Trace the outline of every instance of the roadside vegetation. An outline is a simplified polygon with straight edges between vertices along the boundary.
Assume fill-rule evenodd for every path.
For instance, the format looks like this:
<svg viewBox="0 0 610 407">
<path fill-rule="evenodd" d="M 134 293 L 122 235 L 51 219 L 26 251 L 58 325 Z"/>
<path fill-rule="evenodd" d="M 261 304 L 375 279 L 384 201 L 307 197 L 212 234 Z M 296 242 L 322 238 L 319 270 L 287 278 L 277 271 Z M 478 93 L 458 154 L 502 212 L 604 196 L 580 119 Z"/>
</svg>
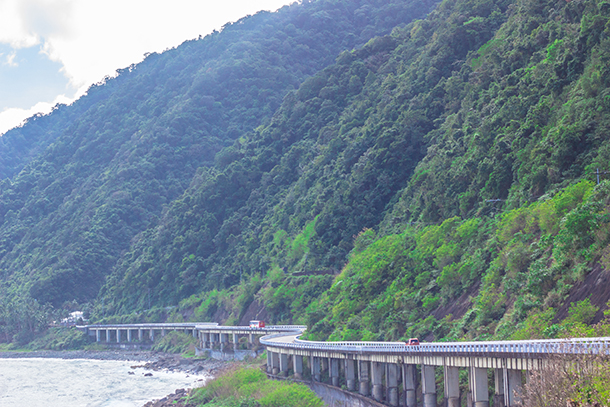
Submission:
<svg viewBox="0 0 610 407">
<path fill-rule="evenodd" d="M 205 386 L 194 390 L 188 401 L 199 406 L 220 407 L 323 407 L 324 403 L 314 392 L 302 384 L 291 383 L 271 380 L 258 368 L 240 368 L 228 372 L 207 382 Z"/>
<path fill-rule="evenodd" d="M 169 331 L 166 335 L 159 340 L 156 340 L 151 349 L 155 351 L 178 354 L 184 357 L 191 357 L 195 356 L 195 349 L 197 342 L 197 338 L 193 337 L 193 336 L 183 332 L 173 331 Z"/>
</svg>

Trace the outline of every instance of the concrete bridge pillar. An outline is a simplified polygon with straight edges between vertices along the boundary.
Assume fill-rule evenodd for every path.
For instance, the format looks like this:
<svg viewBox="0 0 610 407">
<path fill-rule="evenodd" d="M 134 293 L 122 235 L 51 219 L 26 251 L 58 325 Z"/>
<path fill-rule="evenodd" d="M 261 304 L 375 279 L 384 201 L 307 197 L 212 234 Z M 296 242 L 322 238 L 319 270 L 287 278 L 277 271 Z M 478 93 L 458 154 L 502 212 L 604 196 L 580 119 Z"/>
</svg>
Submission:
<svg viewBox="0 0 610 407">
<path fill-rule="evenodd" d="M 321 361 L 319 357 L 316 357 L 312 355 L 311 358 L 311 374 L 313 381 L 320 382 L 321 378 Z"/>
<path fill-rule="evenodd" d="M 149 337 L 151 342 L 154 342 L 154 329 L 151 328 L 149 332 Z"/>
<path fill-rule="evenodd" d="M 472 394 L 472 401 L 474 407 L 489 407 L 489 398 L 488 383 L 487 368 L 482 368 L 470 367 L 470 390 Z"/>
<path fill-rule="evenodd" d="M 460 407 L 459 377 L 459 368 L 456 367 L 444 366 L 444 394 L 446 402 L 446 407 Z"/>
<path fill-rule="evenodd" d="M 416 365 L 404 364 L 402 368 L 403 368 L 403 385 L 405 396 L 405 405 L 408 407 L 417 407 L 417 398 L 416 391 L 418 386 L 417 384 Z"/>
<path fill-rule="evenodd" d="M 239 347 L 239 335 L 234 333 L 233 332 L 232 337 L 234 350 L 237 351 Z"/>
<path fill-rule="evenodd" d="M 273 368 L 272 359 L 272 352 L 268 350 L 267 351 L 267 373 L 270 374 L 272 373 L 272 366 Z"/>
<path fill-rule="evenodd" d="M 398 386 L 399 366 L 394 363 L 387 363 L 386 366 L 386 376 L 387 398 L 387 402 L 392 406 L 398 406 L 399 404 Z"/>
<path fill-rule="evenodd" d="M 421 371 L 422 377 L 422 383 L 423 407 L 436 407 L 437 405 L 436 389 L 435 376 L 435 371 L 434 366 L 422 365 Z"/>
<path fill-rule="evenodd" d="M 371 373 L 372 391 L 372 395 L 375 400 L 379 402 L 383 402 L 383 376 L 384 364 L 380 362 L 371 362 Z"/>
<path fill-rule="evenodd" d="M 192 331 L 192 336 L 196 338 L 198 337 L 198 333 L 197 329 L 193 328 Z"/>
<path fill-rule="evenodd" d="M 302 380 L 303 378 L 303 356 L 299 355 L 293 355 L 293 363 L 294 373 L 295 379 Z"/>
<path fill-rule="evenodd" d="M 289 358 L 287 354 L 282 353 L 280 354 L 279 355 L 279 367 L 280 375 L 285 377 L 288 376 L 288 370 Z"/>
<path fill-rule="evenodd" d="M 278 353 L 274 352 L 272 354 L 272 374 L 274 375 L 278 375 L 280 371 L 280 356 Z"/>
<path fill-rule="evenodd" d="M 116 331 L 116 342 L 119 343 L 120 343 L 120 337 L 121 337 L 120 333 L 120 329 L 117 328 Z"/>
<path fill-rule="evenodd" d="M 110 329 L 106 329 L 106 342 L 110 342 Z"/>
<path fill-rule="evenodd" d="M 503 377 L 504 381 L 504 391 L 505 407 L 512 407 L 516 406 L 520 403 L 521 399 L 520 395 L 522 394 L 522 370 L 503 369 L 504 371 Z"/>
<path fill-rule="evenodd" d="M 249 335 L 248 344 L 248 349 L 250 349 L 254 347 L 254 334 L 250 333 Z"/>
<path fill-rule="evenodd" d="M 330 380 L 329 367 L 329 358 L 327 357 L 322 357 L 321 360 L 320 365 L 321 363 L 321 373 L 325 373 L 328 375 L 328 379 Z"/>
<path fill-rule="evenodd" d="M 143 338 L 143 331 L 142 329 L 138 329 L 138 341 L 141 342 L 142 342 Z"/>
<path fill-rule="evenodd" d="M 210 349 L 214 349 L 215 344 L 216 340 L 216 334 L 212 333 L 209 334 L 210 338 Z"/>
<path fill-rule="evenodd" d="M 162 331 L 161 333 L 162 337 L 165 337 L 166 335 L 166 329 L 164 328 L 160 331 Z"/>
<path fill-rule="evenodd" d="M 354 391 L 356 386 L 355 373 L 355 363 L 353 359 L 346 359 L 345 362 L 345 368 L 344 366 L 346 381 L 347 389 L 350 391 Z"/>
<path fill-rule="evenodd" d="M 100 331 L 98 328 L 96 331 L 96 342 L 100 342 L 101 338 Z"/>
<path fill-rule="evenodd" d="M 494 369 L 494 387 L 495 393 L 494 391 L 493 407 L 505 407 L 504 392 L 504 384 L 503 369 Z"/>
<path fill-rule="evenodd" d="M 359 361 L 358 364 L 359 370 L 358 368 L 359 388 L 359 393 L 364 396 L 369 396 L 369 361 Z"/>
<path fill-rule="evenodd" d="M 228 342 L 228 334 L 224 333 L 220 333 L 220 339 L 221 351 L 225 352 Z"/>
<path fill-rule="evenodd" d="M 329 375 L 331 379 L 331 385 L 337 387 L 339 387 L 339 360 L 331 357 L 329 365 Z"/>
<path fill-rule="evenodd" d="M 127 329 L 127 342 L 131 342 L 132 340 L 131 329 Z"/>
</svg>

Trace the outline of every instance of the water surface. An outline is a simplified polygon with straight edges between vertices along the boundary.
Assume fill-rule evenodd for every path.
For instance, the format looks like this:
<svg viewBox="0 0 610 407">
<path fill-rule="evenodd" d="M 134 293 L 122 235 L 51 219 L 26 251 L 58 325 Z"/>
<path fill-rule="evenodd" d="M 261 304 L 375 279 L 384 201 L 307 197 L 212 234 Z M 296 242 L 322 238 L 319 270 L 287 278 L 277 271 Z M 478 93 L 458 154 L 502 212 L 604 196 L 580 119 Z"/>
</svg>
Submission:
<svg viewBox="0 0 610 407">
<path fill-rule="evenodd" d="M 78 359 L 69 360 L 44 358 L 0 359 L 0 407 L 140 407 L 152 399 L 160 399 L 180 388 L 190 388 L 202 385 L 204 377 L 174 372 L 152 372 L 140 368 L 131 370 L 130 366 L 144 364 L 140 362 Z M 151 372 L 153 377 L 147 377 L 143 374 Z"/>
</svg>

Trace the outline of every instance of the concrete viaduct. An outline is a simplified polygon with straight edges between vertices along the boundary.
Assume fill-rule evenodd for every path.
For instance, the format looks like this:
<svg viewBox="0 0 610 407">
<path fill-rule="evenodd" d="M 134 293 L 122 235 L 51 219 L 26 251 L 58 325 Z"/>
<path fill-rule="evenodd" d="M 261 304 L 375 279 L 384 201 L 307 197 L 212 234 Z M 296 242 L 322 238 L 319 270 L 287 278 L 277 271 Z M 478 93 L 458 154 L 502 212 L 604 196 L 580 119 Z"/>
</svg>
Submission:
<svg viewBox="0 0 610 407">
<path fill-rule="evenodd" d="M 267 349 L 267 372 L 270 376 L 289 377 L 299 380 L 305 379 L 347 389 L 386 405 L 413 407 L 438 407 L 436 373 L 442 372 L 443 379 L 444 407 L 461 407 L 459 383 L 460 368 L 467 372 L 469 387 L 467 406 L 472 407 L 512 407 L 518 405 L 523 383 L 529 372 L 543 369 L 549 356 L 570 353 L 607 353 L 610 338 L 592 338 L 565 340 L 552 340 L 424 343 L 414 346 L 399 342 L 317 342 L 298 339 L 307 327 L 290 325 L 269 326 L 264 328 L 253 328 L 241 326 L 220 326 L 215 323 L 175 323 L 164 324 L 91 325 L 84 327 L 99 342 L 110 342 L 154 340 L 155 332 L 163 335 L 170 330 L 184 331 L 198 338 L 199 346 L 202 351 L 218 348 L 230 352 L 237 349 L 242 336 L 246 336 L 249 349 L 257 342 Z M 493 393 L 490 398 L 490 376 L 493 381 Z M 421 391 L 421 405 L 417 401 L 418 389 Z"/>
</svg>

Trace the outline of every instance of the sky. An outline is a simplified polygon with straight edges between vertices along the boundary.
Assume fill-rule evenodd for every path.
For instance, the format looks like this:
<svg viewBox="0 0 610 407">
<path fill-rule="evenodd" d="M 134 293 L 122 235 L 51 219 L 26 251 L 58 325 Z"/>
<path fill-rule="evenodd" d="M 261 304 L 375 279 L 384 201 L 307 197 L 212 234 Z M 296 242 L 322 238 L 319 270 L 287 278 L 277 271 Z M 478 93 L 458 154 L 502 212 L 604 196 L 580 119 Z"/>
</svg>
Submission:
<svg viewBox="0 0 610 407">
<path fill-rule="evenodd" d="M 100 81 L 106 76 L 113 76 L 117 70 L 142 61 L 145 53 L 160 52 L 177 46 L 187 40 L 207 35 L 215 29 L 220 30 L 223 25 L 262 10 L 274 11 L 295 0 L 0 0 L 0 134 L 22 123 L 24 119 L 38 113 L 48 113 L 56 103 L 70 103 L 85 93 L 89 86 Z"/>
</svg>

